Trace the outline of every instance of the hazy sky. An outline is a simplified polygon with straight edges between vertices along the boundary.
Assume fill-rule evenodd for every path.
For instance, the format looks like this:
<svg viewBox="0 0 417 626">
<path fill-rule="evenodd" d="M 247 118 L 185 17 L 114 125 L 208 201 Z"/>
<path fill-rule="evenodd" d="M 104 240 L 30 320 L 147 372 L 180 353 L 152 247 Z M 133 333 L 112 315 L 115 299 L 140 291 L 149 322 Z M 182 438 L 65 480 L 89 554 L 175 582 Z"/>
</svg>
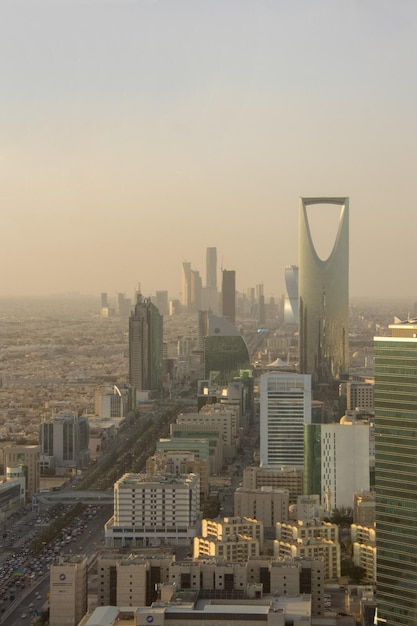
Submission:
<svg viewBox="0 0 417 626">
<path fill-rule="evenodd" d="M 284 266 L 298 262 L 298 196 L 350 196 L 350 294 L 417 297 L 417 288 L 409 273 L 416 262 L 417 202 L 417 1 L 407 0 L 0 0 L 0 255 L 2 271 L 0 296 L 71 291 L 91 293 L 123 291 L 132 296 L 138 281 L 145 296 L 166 288 L 174 298 L 181 289 L 181 263 L 188 259 L 205 279 L 205 247 L 217 246 L 219 266 L 236 270 L 238 290 L 264 282 L 266 296 L 284 292 Z M 325 242 L 333 242 L 335 223 L 319 212 Z"/>
</svg>

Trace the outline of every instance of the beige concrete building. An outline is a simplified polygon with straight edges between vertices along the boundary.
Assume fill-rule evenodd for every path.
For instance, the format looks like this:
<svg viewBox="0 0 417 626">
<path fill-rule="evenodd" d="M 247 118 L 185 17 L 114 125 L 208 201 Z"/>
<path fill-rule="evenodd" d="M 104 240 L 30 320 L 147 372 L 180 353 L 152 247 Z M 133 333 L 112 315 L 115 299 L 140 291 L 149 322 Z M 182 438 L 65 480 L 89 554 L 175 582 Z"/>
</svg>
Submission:
<svg viewBox="0 0 417 626">
<path fill-rule="evenodd" d="M 276 539 L 274 542 L 274 556 L 278 558 L 286 557 L 297 558 L 322 559 L 325 564 L 325 580 L 334 580 L 340 578 L 340 572 L 341 562 L 338 529 L 337 525 L 324 522 L 310 522 L 306 523 L 299 521 L 298 522 L 280 523 L 276 524 Z"/>
<path fill-rule="evenodd" d="M 223 559 L 232 562 L 244 562 L 253 557 L 259 556 L 260 552 L 258 540 L 241 534 L 233 536 L 227 537 L 221 540 L 214 537 L 195 537 L 193 543 L 193 558 L 211 557 Z"/>
<path fill-rule="evenodd" d="M 321 560 L 295 559 L 276 559 L 271 556 L 261 556 L 251 557 L 241 562 L 212 558 L 187 559 L 182 561 L 176 561 L 174 555 L 144 554 L 126 556 L 113 553 L 101 555 L 98 561 L 98 605 L 122 606 L 121 599 L 125 600 L 124 606 L 132 606 L 134 596 L 139 601 L 137 606 L 149 605 L 156 600 L 156 589 L 169 582 L 177 590 L 198 592 L 200 598 L 227 599 L 237 601 L 250 597 L 262 597 L 269 594 L 282 597 L 294 597 L 305 594 L 311 594 L 312 615 L 319 617 L 324 615 L 324 564 Z"/>
<path fill-rule="evenodd" d="M 208 467 L 209 466 L 208 459 L 198 459 L 195 454 L 190 452 L 169 451 L 165 453 L 157 453 L 148 459 L 146 463 L 146 473 L 150 476 L 156 476 L 162 473 L 166 474 L 177 475 L 195 474 L 199 477 L 200 487 L 200 499 L 202 500 L 208 497 L 209 489 L 209 482 L 208 478 L 209 474 Z"/>
<path fill-rule="evenodd" d="M 351 524 L 351 538 L 353 549 L 353 560 L 354 564 L 364 568 L 366 580 L 370 582 L 376 582 L 376 541 L 375 526 L 364 526 L 356 524 Z"/>
<path fill-rule="evenodd" d="M 238 517 L 243 517 L 255 519 L 262 522 L 265 529 L 275 528 L 276 522 L 284 522 L 288 521 L 289 509 L 289 491 L 286 489 L 276 489 L 272 487 L 262 487 L 259 489 L 247 489 L 240 487 L 235 490 L 234 499 L 234 515 Z"/>
<path fill-rule="evenodd" d="M 194 558 L 205 557 L 213 557 L 222 559 L 233 562 L 242 562 L 251 557 L 259 556 L 263 546 L 263 526 L 262 522 L 246 518 L 232 517 L 234 518 L 218 518 L 213 520 L 207 519 L 202 519 L 202 536 L 194 538 L 193 547 L 193 554 Z"/>
<path fill-rule="evenodd" d="M 372 526 L 375 522 L 375 492 L 369 491 L 354 492 L 353 499 L 353 523 L 366 526 Z"/>
<path fill-rule="evenodd" d="M 31 503 L 33 495 L 38 493 L 40 484 L 40 447 L 37 445 L 7 446 L 4 450 L 4 465 L 7 480 L 15 478 L 25 478 L 26 502 Z"/>
<path fill-rule="evenodd" d="M 281 489 L 288 489 L 290 503 L 295 503 L 298 496 L 302 495 L 303 491 L 303 470 L 298 467 L 269 468 L 257 466 L 249 466 L 243 470 L 243 476 L 242 487 L 249 489 L 258 489 L 265 486 Z"/>
<path fill-rule="evenodd" d="M 128 556 L 113 553 L 100 555 L 97 564 L 98 582 L 97 599 L 98 605 L 103 606 L 109 605 L 118 606 L 145 606 L 156 600 L 157 596 L 155 585 L 161 582 L 168 582 L 170 578 L 169 573 L 169 567 L 175 560 L 174 555 L 154 555 L 132 554 Z"/>
<path fill-rule="evenodd" d="M 82 626 L 116 626 L 121 623 L 127 626 L 184 626 L 190 625 L 197 626 L 228 626 L 242 622 L 247 626 L 284 626 L 288 624 L 295 626 L 311 626 L 311 605 L 309 596 L 302 596 L 294 598 L 275 598 L 271 596 L 259 599 L 248 599 L 237 602 L 222 600 L 209 599 L 203 600 L 199 599 L 191 592 L 177 592 L 171 589 L 171 595 L 164 591 L 164 600 L 154 604 L 150 607 L 140 607 L 130 610 L 124 607 L 98 607 Z"/>
<path fill-rule="evenodd" d="M 50 572 L 50 613 L 49 622 L 50 626 L 77 626 L 87 611 L 87 558 L 82 555 L 77 556 L 73 556 L 59 557 L 59 562 L 51 565 Z"/>
<path fill-rule="evenodd" d="M 202 519 L 202 537 L 214 537 L 221 540 L 241 534 L 255 539 L 259 541 L 260 549 L 263 550 L 264 536 L 264 532 L 263 523 L 255 519 L 244 517 L 224 517 L 226 518 Z"/>
</svg>

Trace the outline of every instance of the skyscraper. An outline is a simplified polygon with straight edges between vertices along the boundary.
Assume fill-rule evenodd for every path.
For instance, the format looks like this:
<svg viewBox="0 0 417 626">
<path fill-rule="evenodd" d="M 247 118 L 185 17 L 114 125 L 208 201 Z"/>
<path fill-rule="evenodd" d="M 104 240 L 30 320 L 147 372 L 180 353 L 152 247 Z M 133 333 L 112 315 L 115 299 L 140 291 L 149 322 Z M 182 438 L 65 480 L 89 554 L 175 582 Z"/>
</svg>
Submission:
<svg viewBox="0 0 417 626">
<path fill-rule="evenodd" d="M 234 269 L 230 271 L 226 270 L 222 270 L 222 315 L 233 324 L 235 324 L 236 310 L 236 286 L 235 284 L 236 278 Z"/>
<path fill-rule="evenodd" d="M 299 225 L 299 324 L 300 342 L 299 369 L 301 373 L 312 375 L 313 383 L 329 383 L 348 369 L 348 280 L 349 258 L 349 202 L 347 197 L 300 198 Z M 323 260 L 318 256 L 313 243 L 307 216 L 307 206 L 319 204 L 330 204 L 341 207 L 337 236 L 332 250 L 327 259 Z"/>
<path fill-rule="evenodd" d="M 217 291 L 217 251 L 216 247 L 208 247 L 206 251 L 206 287 Z"/>
<path fill-rule="evenodd" d="M 202 305 L 203 309 L 209 310 L 217 314 L 219 306 L 218 298 L 217 279 L 217 249 L 214 247 L 208 247 L 206 251 L 206 284 L 202 294 Z"/>
<path fill-rule="evenodd" d="M 194 313 L 198 312 L 201 308 L 202 284 L 201 276 L 197 270 L 190 270 L 190 294 L 189 311 Z"/>
<path fill-rule="evenodd" d="M 185 260 L 182 265 L 182 284 L 181 303 L 185 312 L 189 311 L 191 299 L 191 263 Z"/>
<path fill-rule="evenodd" d="M 47 420 L 41 422 L 39 432 L 39 438 L 41 450 L 43 468 L 65 467 L 70 468 L 83 468 L 87 467 L 90 459 L 89 446 L 89 419 L 84 416 L 78 416 L 77 412 L 69 411 L 62 411 Z"/>
<path fill-rule="evenodd" d="M 390 326 L 392 337 L 375 337 L 375 468 L 377 564 L 377 601 L 378 623 L 390 626 L 417 626 L 417 558 L 416 554 L 417 538 L 417 394 L 417 318 Z"/>
<path fill-rule="evenodd" d="M 168 315 L 169 310 L 168 291 L 156 291 L 155 298 L 155 302 L 156 306 L 161 314 L 162 316 Z"/>
<path fill-rule="evenodd" d="M 281 467 L 294 466 L 303 467 L 304 459 L 304 422 L 311 422 L 311 377 L 307 375 L 301 375 L 290 372 L 279 372 L 275 371 L 261 375 L 260 390 L 260 466 L 265 467 Z"/>
<path fill-rule="evenodd" d="M 287 324 L 298 324 L 299 319 L 298 314 L 298 266 L 294 265 L 289 265 L 285 267 L 285 280 L 287 293 L 284 300 L 284 322 Z"/>
<path fill-rule="evenodd" d="M 135 308 L 129 319 L 129 381 L 137 391 L 154 390 L 160 390 L 162 382 L 163 335 L 163 317 L 149 298 L 144 298 L 138 293 Z"/>
</svg>

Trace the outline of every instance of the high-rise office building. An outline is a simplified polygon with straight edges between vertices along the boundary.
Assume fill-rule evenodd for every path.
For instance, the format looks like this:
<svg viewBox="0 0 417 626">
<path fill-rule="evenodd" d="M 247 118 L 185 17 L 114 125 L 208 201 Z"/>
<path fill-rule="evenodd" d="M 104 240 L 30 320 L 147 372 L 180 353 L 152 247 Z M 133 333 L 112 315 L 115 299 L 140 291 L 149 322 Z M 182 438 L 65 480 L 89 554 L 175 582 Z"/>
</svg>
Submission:
<svg viewBox="0 0 417 626">
<path fill-rule="evenodd" d="M 189 311 L 195 313 L 201 310 L 202 294 L 202 280 L 200 275 L 197 270 L 191 270 L 190 275 L 190 294 Z"/>
<path fill-rule="evenodd" d="M 144 298 L 138 292 L 136 306 L 129 319 L 129 382 L 137 391 L 154 390 L 160 390 L 162 383 L 163 334 L 163 317 L 149 298 Z"/>
<path fill-rule="evenodd" d="M 378 624 L 390 626 L 417 626 L 417 560 L 416 556 L 417 534 L 417 462 L 417 319 L 390 326 L 392 337 L 375 337 L 375 444 L 376 537 L 377 543 L 377 604 Z"/>
<path fill-rule="evenodd" d="M 216 247 L 208 247 L 206 251 L 206 287 L 211 288 L 217 290 L 217 251 Z"/>
<path fill-rule="evenodd" d="M 217 249 L 214 247 L 208 247 L 206 251 L 206 285 L 202 291 L 202 308 L 218 314 L 219 303 L 217 283 Z"/>
<path fill-rule="evenodd" d="M 128 297 L 127 299 L 124 293 L 118 293 L 117 298 L 117 307 L 118 315 L 121 317 L 127 317 L 130 315 L 131 309 L 131 301 Z"/>
<path fill-rule="evenodd" d="M 263 284 L 257 284 L 256 287 L 257 311 L 258 326 L 262 326 L 265 325 L 266 319 L 265 299 L 264 292 L 264 288 Z"/>
<path fill-rule="evenodd" d="M 165 316 L 169 314 L 169 310 L 168 291 L 163 290 L 165 291 L 156 291 L 155 300 L 155 304 L 159 311 L 161 315 Z"/>
<path fill-rule="evenodd" d="M 299 325 L 300 341 L 299 368 L 301 373 L 311 374 L 313 383 L 329 383 L 348 370 L 348 281 L 349 259 L 349 200 L 345 197 L 300 198 L 299 227 Z M 308 220 L 307 206 L 329 204 L 341 207 L 337 235 L 332 251 L 325 261 L 319 257 L 315 249 Z"/>
<path fill-rule="evenodd" d="M 53 469 L 54 467 L 67 468 L 86 468 L 90 459 L 89 450 L 89 421 L 87 417 L 83 416 L 79 416 L 75 413 L 70 411 L 63 411 L 53 416 L 51 419 L 43 421 L 40 425 L 40 431 L 41 461 L 43 469 Z"/>
<path fill-rule="evenodd" d="M 301 375 L 289 372 L 273 372 L 261 375 L 260 390 L 260 467 L 277 467 L 294 466 L 303 467 L 304 459 L 304 422 L 311 422 L 311 377 L 307 375 Z"/>
<path fill-rule="evenodd" d="M 298 311 L 298 266 L 294 265 L 289 265 L 285 267 L 285 273 L 286 293 L 284 301 L 284 322 L 287 324 L 298 324 L 299 320 Z"/>
<path fill-rule="evenodd" d="M 189 311 L 191 300 L 191 263 L 185 260 L 182 265 L 182 285 L 181 300 L 181 304 L 185 312 Z"/>
<path fill-rule="evenodd" d="M 236 274 L 234 270 L 222 270 L 222 315 L 233 324 L 235 324 L 236 314 Z"/>
</svg>

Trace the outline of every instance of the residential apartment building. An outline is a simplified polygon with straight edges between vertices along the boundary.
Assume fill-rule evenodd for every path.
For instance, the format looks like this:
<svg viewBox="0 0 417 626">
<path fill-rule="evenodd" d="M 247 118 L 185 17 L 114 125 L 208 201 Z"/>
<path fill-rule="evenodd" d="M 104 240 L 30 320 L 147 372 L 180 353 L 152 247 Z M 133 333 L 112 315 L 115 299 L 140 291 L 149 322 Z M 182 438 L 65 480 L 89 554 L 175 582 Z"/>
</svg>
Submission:
<svg viewBox="0 0 417 626">
<path fill-rule="evenodd" d="M 276 539 L 274 542 L 274 555 L 277 557 L 284 557 L 316 559 L 322 559 L 325 564 L 325 571 L 324 575 L 326 580 L 337 580 L 340 576 L 341 558 L 338 531 L 337 525 L 324 522 L 320 523 L 315 521 L 306 523 L 300 521 L 296 522 L 282 523 L 277 523 L 276 528 Z"/>
</svg>

